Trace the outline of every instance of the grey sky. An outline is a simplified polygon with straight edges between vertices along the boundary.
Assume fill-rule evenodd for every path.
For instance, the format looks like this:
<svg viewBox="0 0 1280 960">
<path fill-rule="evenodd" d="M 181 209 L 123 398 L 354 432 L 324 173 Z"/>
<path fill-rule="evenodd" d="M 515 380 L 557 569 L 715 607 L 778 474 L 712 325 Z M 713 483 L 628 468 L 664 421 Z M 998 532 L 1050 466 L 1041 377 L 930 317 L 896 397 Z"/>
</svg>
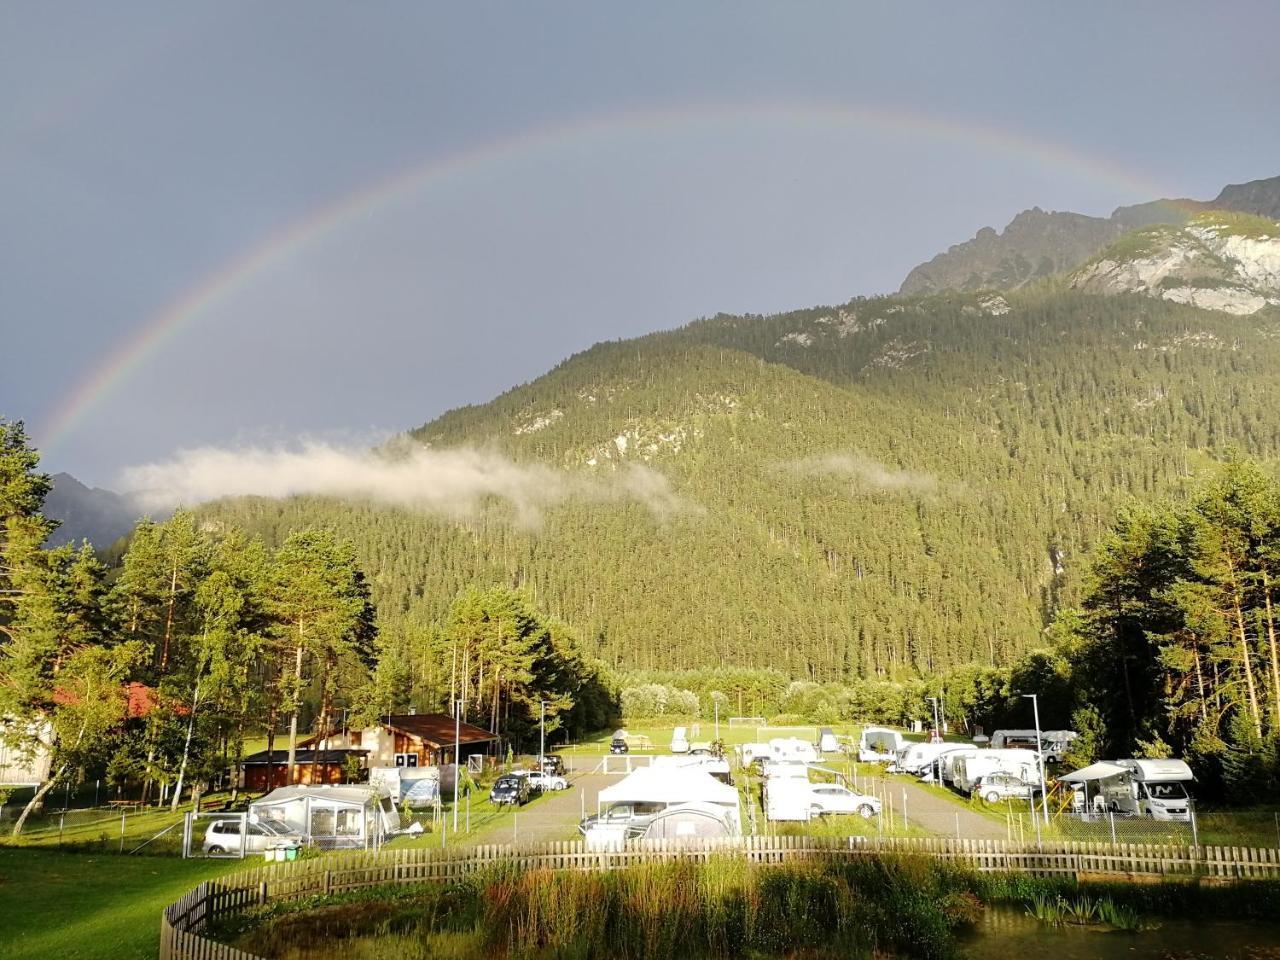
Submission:
<svg viewBox="0 0 1280 960">
<path fill-rule="evenodd" d="M 718 310 L 768 312 L 893 290 L 913 265 L 1030 205 L 1099 214 L 1164 193 L 1209 198 L 1225 183 L 1280 174 L 1278 6 L 1271 3 L 937 3 L 500 3 L 44 4 L 0 3 L 0 344 L 0 413 L 28 420 L 51 468 L 110 486 L 122 467 L 165 456 L 178 446 L 284 440 L 303 434 L 355 440 L 416 425 L 455 405 L 483 401 L 594 342 L 669 327 Z M 197 313 L 58 438 L 49 435 L 52 414 L 122 341 L 275 234 L 396 173 L 484 146 L 517 142 L 320 234 Z M 1059 149 L 1010 149 L 1034 140 Z"/>
</svg>

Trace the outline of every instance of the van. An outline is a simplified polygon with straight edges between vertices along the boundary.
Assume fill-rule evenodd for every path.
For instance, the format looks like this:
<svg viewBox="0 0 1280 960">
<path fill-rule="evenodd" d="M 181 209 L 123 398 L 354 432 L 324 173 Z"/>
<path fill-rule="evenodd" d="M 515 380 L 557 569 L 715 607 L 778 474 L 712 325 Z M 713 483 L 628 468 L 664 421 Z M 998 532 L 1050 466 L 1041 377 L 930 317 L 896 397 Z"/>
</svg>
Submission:
<svg viewBox="0 0 1280 960">
<path fill-rule="evenodd" d="M 1149 817 L 1156 820 L 1189 821 L 1191 801 L 1187 786 L 1193 779 L 1193 774 L 1185 761 L 1174 759 L 1129 759 L 1115 761 L 1116 765 L 1126 769 L 1126 773 L 1100 781 L 1100 794 L 1109 810 L 1123 814 Z"/>
<path fill-rule="evenodd" d="M 670 748 L 673 754 L 689 753 L 690 746 L 687 734 L 687 728 L 683 726 L 674 727 Z"/>
</svg>

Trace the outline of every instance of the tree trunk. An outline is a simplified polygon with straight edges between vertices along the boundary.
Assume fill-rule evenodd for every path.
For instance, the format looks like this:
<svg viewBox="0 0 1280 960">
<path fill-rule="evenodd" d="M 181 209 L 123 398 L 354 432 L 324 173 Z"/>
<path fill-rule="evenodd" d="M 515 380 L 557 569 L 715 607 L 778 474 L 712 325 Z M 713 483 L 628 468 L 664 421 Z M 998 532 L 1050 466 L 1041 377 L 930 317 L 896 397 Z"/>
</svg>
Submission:
<svg viewBox="0 0 1280 960">
<path fill-rule="evenodd" d="M 1264 570 L 1263 577 L 1264 596 L 1272 678 L 1273 710 L 1273 735 L 1280 734 L 1280 656 L 1278 648 L 1269 578 Z"/>
<path fill-rule="evenodd" d="M 67 771 L 67 765 L 63 764 L 56 773 L 42 784 L 25 807 L 16 823 L 11 836 L 19 837 L 30 814 L 41 806 L 45 797 Z"/>
<path fill-rule="evenodd" d="M 1252 666 L 1247 634 L 1241 608 L 1237 598 L 1234 607 L 1238 637 L 1240 646 L 1250 710 L 1257 736 L 1261 739 L 1262 733 L 1260 708 Z"/>
<path fill-rule="evenodd" d="M 197 679 L 193 694 L 192 706 L 185 738 L 183 752 L 171 805 L 171 812 L 176 812 L 179 804 L 185 778 L 185 773 L 189 757 L 190 747 L 193 738 L 196 715 L 198 708 L 200 692 L 199 680 Z"/>
<path fill-rule="evenodd" d="M 172 572 L 169 598 L 159 671 L 163 675 L 167 666 L 176 601 L 176 590 L 178 570 L 178 560 L 175 554 Z"/>
<path fill-rule="evenodd" d="M 296 761 L 297 736 L 304 652 L 303 639 L 303 625 L 300 619 L 298 625 L 298 642 L 295 653 L 294 685 L 291 694 L 291 709 L 288 756 L 286 785 L 292 785 Z"/>
</svg>

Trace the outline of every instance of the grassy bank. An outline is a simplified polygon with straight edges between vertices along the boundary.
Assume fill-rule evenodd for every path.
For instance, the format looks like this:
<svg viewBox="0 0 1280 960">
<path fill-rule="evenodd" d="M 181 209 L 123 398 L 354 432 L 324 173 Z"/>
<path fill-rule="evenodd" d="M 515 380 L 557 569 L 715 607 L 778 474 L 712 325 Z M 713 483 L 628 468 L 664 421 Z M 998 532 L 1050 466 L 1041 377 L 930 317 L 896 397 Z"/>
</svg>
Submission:
<svg viewBox="0 0 1280 960">
<path fill-rule="evenodd" d="M 154 960 L 158 948 L 159 920 L 162 909 L 206 878 L 244 867 L 240 861 L 192 861 L 155 857 L 81 854 L 26 848 L 0 847 L 0 957 L 10 960 Z"/>
</svg>

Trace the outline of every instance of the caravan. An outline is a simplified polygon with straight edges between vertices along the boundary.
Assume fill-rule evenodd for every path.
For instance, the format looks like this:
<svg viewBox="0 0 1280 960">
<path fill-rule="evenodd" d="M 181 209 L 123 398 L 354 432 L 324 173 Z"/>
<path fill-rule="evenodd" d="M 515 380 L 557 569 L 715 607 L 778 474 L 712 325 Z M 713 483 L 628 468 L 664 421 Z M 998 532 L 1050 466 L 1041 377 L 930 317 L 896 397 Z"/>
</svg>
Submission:
<svg viewBox="0 0 1280 960">
<path fill-rule="evenodd" d="M 1021 781 L 1029 783 L 1038 783 L 1040 776 L 1038 756 L 1034 750 L 1011 748 L 966 751 L 953 762 L 952 769 L 952 783 L 955 788 L 964 794 L 972 794 L 980 778 L 998 773 L 1011 775 Z"/>
<path fill-rule="evenodd" d="M 867 727 L 862 731 L 859 742 L 858 758 L 860 762 L 892 762 L 896 757 L 897 751 L 903 747 L 905 742 L 902 734 L 897 731 L 880 727 Z"/>
</svg>

